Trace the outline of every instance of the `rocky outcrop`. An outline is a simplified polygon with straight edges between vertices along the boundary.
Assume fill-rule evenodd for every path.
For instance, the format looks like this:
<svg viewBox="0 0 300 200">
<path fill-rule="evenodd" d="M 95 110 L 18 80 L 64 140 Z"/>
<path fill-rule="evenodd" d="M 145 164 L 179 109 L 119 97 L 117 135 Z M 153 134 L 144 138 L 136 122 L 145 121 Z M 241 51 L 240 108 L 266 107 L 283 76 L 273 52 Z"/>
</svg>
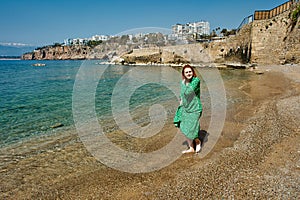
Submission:
<svg viewBox="0 0 300 200">
<path fill-rule="evenodd" d="M 24 54 L 21 59 L 28 60 L 43 60 L 47 59 L 52 60 L 82 59 L 99 59 L 110 60 L 117 56 L 123 55 L 124 53 L 132 51 L 133 49 L 144 48 L 149 48 L 169 45 L 173 42 L 166 39 L 163 34 L 159 33 L 150 33 L 145 35 L 131 38 L 127 35 L 111 37 L 108 41 L 103 42 L 98 45 L 94 47 L 86 45 L 76 45 L 66 46 L 58 44 L 51 46 L 42 47 L 37 49 L 32 52 Z"/>
<path fill-rule="evenodd" d="M 226 62 L 238 62 L 245 63 L 249 62 L 251 54 L 251 31 L 252 29 L 251 24 L 247 24 L 241 29 L 235 34 L 237 35 L 227 37 L 226 39 L 220 41 L 216 41 L 209 43 L 208 47 L 209 55 L 210 56 L 212 61 L 215 62 L 219 63 Z"/>
<path fill-rule="evenodd" d="M 123 63 L 134 64 L 144 64 L 142 63 L 151 64 L 160 64 L 165 63 L 163 64 L 174 63 L 188 63 L 189 59 L 179 55 L 173 51 L 164 49 L 167 47 L 153 47 L 155 48 L 139 49 L 134 49 L 130 52 L 122 55 L 121 57 Z M 178 46 L 176 46 L 177 48 L 175 49 L 179 50 Z"/>
<path fill-rule="evenodd" d="M 88 59 L 91 51 L 91 48 L 87 46 L 74 45 L 72 46 L 49 46 L 37 49 L 32 52 L 28 53 L 22 55 L 22 59 L 27 60 L 58 60 L 79 59 Z"/>
<path fill-rule="evenodd" d="M 141 48 L 142 49 L 155 48 L 158 46 L 154 44 L 141 44 L 143 45 L 135 44 L 120 44 L 116 42 L 112 42 L 114 43 L 105 43 L 97 46 L 92 50 L 91 55 L 94 55 L 89 57 L 94 58 L 108 60 L 112 60 L 114 57 L 126 54 L 126 53 L 131 52 L 135 49 L 137 49 Z"/>
<path fill-rule="evenodd" d="M 36 49 L 32 52 L 26 53 L 22 55 L 22 60 L 69 60 L 92 59 L 97 59 L 110 60 L 116 56 L 122 55 L 133 50 L 135 48 L 147 48 L 158 47 L 154 44 L 146 44 L 141 45 L 135 44 L 120 44 L 116 42 L 111 43 L 104 43 L 97 46 L 93 48 L 85 45 L 60 46 L 48 46 Z"/>
<path fill-rule="evenodd" d="M 170 46 L 166 46 L 157 48 L 135 49 L 131 52 L 121 55 L 121 57 L 125 63 L 155 63 L 170 64 L 191 63 L 198 64 L 202 63 L 221 62 L 226 62 L 228 61 L 233 62 L 247 63 L 250 58 L 250 43 L 251 45 L 250 35 L 251 31 L 249 26 L 247 26 L 235 36 L 220 40 L 207 43 L 201 43 L 178 45 Z"/>
</svg>

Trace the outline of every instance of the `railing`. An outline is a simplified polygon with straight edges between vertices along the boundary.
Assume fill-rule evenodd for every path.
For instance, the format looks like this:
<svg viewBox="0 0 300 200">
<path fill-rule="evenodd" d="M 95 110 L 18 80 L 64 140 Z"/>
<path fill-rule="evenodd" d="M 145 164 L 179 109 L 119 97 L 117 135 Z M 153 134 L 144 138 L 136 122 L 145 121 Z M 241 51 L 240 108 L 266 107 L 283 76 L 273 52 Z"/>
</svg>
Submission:
<svg viewBox="0 0 300 200">
<path fill-rule="evenodd" d="M 238 32 L 243 26 L 252 22 L 253 20 L 253 15 L 251 15 L 249 16 L 244 18 L 243 20 L 237 29 Z"/>
<path fill-rule="evenodd" d="M 300 2 L 300 0 L 290 0 L 270 10 L 265 10 L 255 11 L 254 15 L 251 15 L 247 17 L 245 17 L 237 29 L 237 33 L 244 25 L 248 24 L 254 20 L 258 20 L 269 19 L 274 17 L 288 10 L 294 5 Z"/>
<path fill-rule="evenodd" d="M 254 20 L 260 20 L 269 19 L 274 17 L 290 9 L 293 3 L 300 1 L 298 0 L 293 0 L 286 2 L 278 6 L 273 9 L 269 10 L 265 10 L 255 11 L 254 16 Z"/>
</svg>

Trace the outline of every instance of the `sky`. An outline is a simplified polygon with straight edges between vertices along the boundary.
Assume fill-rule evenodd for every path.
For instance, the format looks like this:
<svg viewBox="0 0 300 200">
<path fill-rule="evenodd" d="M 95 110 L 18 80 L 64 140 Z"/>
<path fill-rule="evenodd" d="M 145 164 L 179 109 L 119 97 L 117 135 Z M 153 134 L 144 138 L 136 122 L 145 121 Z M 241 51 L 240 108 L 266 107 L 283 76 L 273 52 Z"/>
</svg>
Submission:
<svg viewBox="0 0 300 200">
<path fill-rule="evenodd" d="M 251 0 L 247 1 L 239 0 L 232 0 L 228 1 L 220 0 L 151 0 L 146 1 L 140 0 L 72 0 L 0 0 L 0 44 L 7 43 L 19 43 L 37 46 L 51 45 L 55 43 L 61 43 L 68 38 L 88 38 L 94 35 L 116 35 L 122 32 L 127 32 L 131 30 L 156 30 L 171 29 L 171 26 L 178 23 L 185 24 L 189 22 L 208 21 L 212 30 L 218 27 L 229 29 L 236 29 L 245 17 L 253 14 L 255 10 L 269 10 L 286 2 L 288 0 Z"/>
</svg>

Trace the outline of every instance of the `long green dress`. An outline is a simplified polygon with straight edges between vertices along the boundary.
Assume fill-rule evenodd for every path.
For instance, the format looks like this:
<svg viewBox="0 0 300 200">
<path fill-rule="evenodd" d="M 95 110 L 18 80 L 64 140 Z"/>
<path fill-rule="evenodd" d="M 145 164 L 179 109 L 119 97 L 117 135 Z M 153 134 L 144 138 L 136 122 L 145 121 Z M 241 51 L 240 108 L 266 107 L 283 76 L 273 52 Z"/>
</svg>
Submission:
<svg viewBox="0 0 300 200">
<path fill-rule="evenodd" d="M 200 79 L 197 77 L 193 77 L 191 82 L 190 83 L 186 85 L 184 81 L 181 82 L 181 86 L 180 97 L 182 101 L 181 110 L 180 125 L 180 129 L 183 134 L 188 138 L 193 140 L 194 139 L 198 137 L 198 133 L 200 129 L 200 122 L 199 122 L 202 112 L 202 104 L 200 98 Z"/>
</svg>

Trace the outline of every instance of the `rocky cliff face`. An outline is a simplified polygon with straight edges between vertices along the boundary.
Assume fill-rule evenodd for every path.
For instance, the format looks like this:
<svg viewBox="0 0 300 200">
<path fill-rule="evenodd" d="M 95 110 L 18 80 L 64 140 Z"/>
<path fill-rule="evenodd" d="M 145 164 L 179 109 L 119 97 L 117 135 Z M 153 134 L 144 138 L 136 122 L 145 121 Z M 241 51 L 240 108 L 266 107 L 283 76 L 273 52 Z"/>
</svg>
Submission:
<svg viewBox="0 0 300 200">
<path fill-rule="evenodd" d="M 57 60 L 78 59 L 88 59 L 91 51 L 91 47 L 85 46 L 74 45 L 72 46 L 57 46 L 55 47 L 51 46 L 37 49 L 30 53 L 27 53 L 22 55 L 22 59 L 27 60 Z"/>
<path fill-rule="evenodd" d="M 168 63 L 188 63 L 190 59 L 183 55 L 179 55 L 180 53 L 176 52 L 182 49 L 182 45 L 177 45 L 179 46 L 163 47 L 155 47 L 143 49 L 134 49 L 130 52 L 122 55 L 121 58 L 122 62 L 130 64 L 144 64 L 144 63 L 148 64 L 163 63 L 167 64 Z M 173 48 L 175 49 L 168 49 L 170 48 L 174 47 Z"/>
<path fill-rule="evenodd" d="M 129 36 L 124 35 L 119 37 L 113 37 L 106 41 L 93 48 L 89 46 L 83 45 L 62 46 L 60 45 L 48 46 L 36 49 L 32 52 L 24 54 L 21 59 L 30 60 L 42 60 L 46 59 L 53 60 L 81 59 L 106 59 L 111 60 L 114 56 L 118 56 L 131 51 L 138 48 L 149 48 L 161 46 L 170 45 L 171 43 L 160 33 L 151 33 L 138 37 L 134 37 L 130 39 Z"/>
<path fill-rule="evenodd" d="M 122 55 L 121 58 L 124 63 L 156 63 L 169 64 L 192 63 L 203 63 L 220 62 L 233 61 L 245 63 L 249 61 L 250 57 L 250 53 L 251 39 L 250 35 L 251 33 L 251 27 L 247 25 L 235 36 L 230 37 L 223 40 L 214 41 L 209 43 L 200 43 L 180 45 L 159 47 L 160 48 L 135 49 L 131 52 Z"/>
<path fill-rule="evenodd" d="M 32 52 L 23 54 L 21 59 L 28 60 L 67 60 L 72 59 L 70 60 L 85 59 L 98 59 L 111 60 L 115 56 L 119 56 L 131 51 L 136 48 L 146 48 L 144 49 L 156 47 L 158 46 L 154 44 L 146 44 L 141 45 L 135 44 L 121 44 L 113 42 L 114 43 L 107 43 L 101 44 L 93 48 L 88 46 L 79 45 L 67 46 L 49 46 L 37 49 Z"/>
</svg>

